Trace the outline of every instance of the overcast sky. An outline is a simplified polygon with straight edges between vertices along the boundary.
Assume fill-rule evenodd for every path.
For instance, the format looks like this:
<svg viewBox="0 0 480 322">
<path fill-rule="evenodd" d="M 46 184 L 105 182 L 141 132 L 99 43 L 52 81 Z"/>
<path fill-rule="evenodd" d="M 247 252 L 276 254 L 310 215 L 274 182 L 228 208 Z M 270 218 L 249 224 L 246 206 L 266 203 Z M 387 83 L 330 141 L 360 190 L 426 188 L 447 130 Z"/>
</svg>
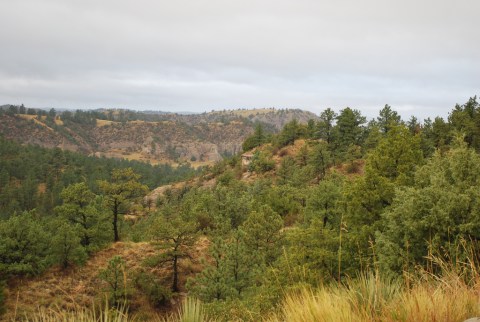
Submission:
<svg viewBox="0 0 480 322">
<path fill-rule="evenodd" d="M 328 107 L 338 110 L 347 106 L 361 110 L 363 114 L 373 118 L 387 102 L 406 118 L 413 114 L 421 118 L 438 115 L 446 116 L 456 103 L 464 103 L 471 96 L 480 94 L 480 0 L 470 0 L 189 0 L 0 0 L 0 103 L 24 104 L 31 107 L 80 108 L 116 107 L 120 108 L 199 112 L 224 109 L 269 107 L 306 109 L 318 113 Z"/>
</svg>

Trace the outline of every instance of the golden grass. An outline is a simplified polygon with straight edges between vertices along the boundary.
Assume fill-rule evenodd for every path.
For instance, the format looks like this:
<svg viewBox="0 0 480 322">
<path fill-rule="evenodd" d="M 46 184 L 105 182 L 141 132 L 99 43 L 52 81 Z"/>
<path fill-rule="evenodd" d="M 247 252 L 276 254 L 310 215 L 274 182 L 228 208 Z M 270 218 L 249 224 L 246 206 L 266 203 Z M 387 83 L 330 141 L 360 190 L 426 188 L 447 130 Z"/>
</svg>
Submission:
<svg viewBox="0 0 480 322">
<path fill-rule="evenodd" d="M 20 281 L 8 289 L 8 296 L 5 304 L 7 310 L 3 318 L 10 321 L 14 315 L 20 316 L 29 315 L 39 309 L 43 313 L 60 311 L 65 312 L 77 311 L 90 308 L 93 300 L 97 302 L 104 297 L 104 285 L 98 277 L 99 270 L 105 268 L 109 260 L 116 255 L 121 256 L 127 263 L 127 267 L 130 272 L 138 271 L 146 257 L 153 256 L 156 252 L 155 248 L 148 243 L 118 242 L 94 254 L 84 266 L 74 267 L 64 271 L 57 267 L 50 269 L 41 276 Z M 138 294 L 131 299 L 130 306 L 141 307 L 144 312 L 150 314 L 155 312 L 143 295 Z"/>
<path fill-rule="evenodd" d="M 106 120 L 104 120 L 96 119 L 96 127 L 100 127 L 107 126 L 112 124 L 119 123 L 117 122 Z"/>
<path fill-rule="evenodd" d="M 127 121 L 128 124 L 173 124 L 173 122 L 167 121 L 150 121 L 138 120 L 135 120 L 131 121 Z M 115 124 L 120 124 L 120 122 L 107 120 L 96 119 L 96 127 L 101 127 L 110 125 Z"/>
<path fill-rule="evenodd" d="M 38 118 L 37 117 L 37 115 L 20 114 L 15 114 L 16 116 L 26 120 L 30 120 Z"/>
<path fill-rule="evenodd" d="M 64 124 L 64 123 L 59 116 L 57 116 L 54 121 L 56 125 L 60 125 L 63 126 Z"/>
<path fill-rule="evenodd" d="M 409 288 L 404 281 L 383 279 L 376 275 L 372 274 L 347 281 L 345 284 L 320 287 L 316 289 L 305 287 L 286 296 L 279 310 L 264 318 L 263 321 L 276 322 L 286 321 L 293 322 L 335 322 L 356 321 L 361 322 L 428 321 L 456 322 L 480 315 L 480 286 L 476 281 L 471 285 L 461 276 L 453 272 L 449 272 L 442 277 L 434 276 L 425 276 L 419 279 L 413 287 Z M 143 320 L 140 315 L 134 314 L 129 316 L 126 309 L 114 310 L 105 307 L 100 310 L 80 308 L 68 311 L 57 309 L 41 309 L 36 313 L 25 317 L 25 321 L 45 322 L 56 321 L 137 321 Z M 191 322 L 214 321 L 205 314 L 200 301 L 186 298 L 178 312 L 161 317 L 150 317 L 150 320 L 162 322 Z"/>
<path fill-rule="evenodd" d="M 156 158 L 140 152 L 128 152 L 124 150 L 118 149 L 109 149 L 101 154 L 108 158 L 113 158 L 124 159 L 132 161 L 137 161 L 149 163 L 152 165 L 164 164 L 168 164 L 174 168 L 181 166 L 183 163 L 174 162 L 174 161 L 167 159 L 160 158 Z M 196 169 L 200 167 L 215 165 L 215 161 L 188 161 L 191 167 Z"/>
<path fill-rule="evenodd" d="M 33 120 L 35 124 L 37 124 L 46 128 L 51 131 L 55 131 L 50 127 L 48 126 L 44 123 L 42 121 L 46 120 L 46 117 L 44 116 L 40 117 L 40 120 L 37 115 L 18 114 L 15 115 L 26 120 Z M 56 120 L 55 122 L 58 124 Z M 63 123 L 61 120 L 60 123 L 61 121 L 63 125 Z"/>
<path fill-rule="evenodd" d="M 23 321 L 30 322 L 55 322 L 59 321 L 70 322 L 123 322 L 132 321 L 132 318 L 129 317 L 128 312 L 124 306 L 117 309 L 108 308 L 108 303 L 103 308 L 95 309 L 96 308 L 90 309 L 84 308 L 68 311 L 53 309 L 48 310 L 41 308 L 34 314 L 24 317 Z"/>
<path fill-rule="evenodd" d="M 441 321 L 450 322 L 463 321 L 471 317 L 480 316 L 480 284 L 467 285 L 460 276 L 450 273 L 441 278 L 432 276 L 426 280 L 419 282 L 411 288 L 400 282 L 382 280 L 377 276 L 364 277 L 348 282 L 344 285 L 332 287 L 322 287 L 316 290 L 304 288 L 298 292 L 287 295 L 279 312 L 266 319 L 271 322 L 284 321 L 300 322 L 313 321 L 360 321 L 393 321 Z"/>
<path fill-rule="evenodd" d="M 338 322 L 342 321 L 375 322 L 418 321 L 459 322 L 480 315 L 480 283 L 479 260 L 476 256 L 477 252 L 470 248 L 465 241 L 464 247 L 469 257 L 464 261 L 449 262 L 430 255 L 428 269 L 417 269 L 414 276 L 405 273 L 403 277 L 393 278 L 386 278 L 377 272 L 362 275 L 348 279 L 340 284 L 336 283 L 315 288 L 306 286 L 286 294 L 280 306 L 262 318 L 263 321 L 274 322 L 286 321 L 297 322 Z M 106 306 L 100 308 L 81 306 L 67 307 L 59 305 L 44 306 L 35 312 L 16 310 L 25 295 L 35 302 L 30 302 L 30 307 L 40 307 L 42 297 L 27 293 L 33 284 L 18 289 L 14 308 L 10 306 L 14 314 L 8 316 L 7 321 L 12 321 L 23 316 L 25 321 L 45 322 L 58 321 L 144 321 L 147 316 L 148 321 L 172 322 L 182 321 L 189 322 L 214 321 L 206 315 L 201 303 L 197 300 L 186 298 L 176 313 L 165 313 L 162 318 L 154 311 L 147 312 L 149 307 L 137 304 L 134 313 L 129 315 L 126 306 L 113 311 Z M 97 254 L 88 265 L 89 275 L 95 275 L 99 267 L 103 267 L 110 257 L 121 252 L 132 270 L 139 264 L 146 254 L 154 251 L 149 243 L 117 243 L 112 247 Z M 197 253 L 203 253 L 209 244 L 206 239 L 198 245 Z M 76 274 L 82 281 L 84 276 L 79 270 Z"/>
<path fill-rule="evenodd" d="M 118 308 L 110 308 L 106 303 L 103 307 L 91 308 L 79 308 L 69 311 L 62 310 L 57 308 L 53 309 L 40 309 L 33 314 L 22 317 L 22 321 L 31 322 L 54 322 L 58 321 L 73 322 L 117 322 L 140 321 L 145 321 L 145 317 L 137 314 L 129 314 L 127 306 L 121 306 Z M 165 322 L 203 322 L 214 321 L 207 316 L 204 311 L 201 302 L 195 299 L 190 298 L 186 298 L 177 312 L 163 317 L 157 316 L 148 318 L 148 321 Z"/>
<path fill-rule="evenodd" d="M 189 161 L 191 167 L 196 169 L 200 167 L 209 166 L 215 165 L 216 161 Z M 176 164 L 176 166 L 179 166 L 179 164 Z"/>
</svg>

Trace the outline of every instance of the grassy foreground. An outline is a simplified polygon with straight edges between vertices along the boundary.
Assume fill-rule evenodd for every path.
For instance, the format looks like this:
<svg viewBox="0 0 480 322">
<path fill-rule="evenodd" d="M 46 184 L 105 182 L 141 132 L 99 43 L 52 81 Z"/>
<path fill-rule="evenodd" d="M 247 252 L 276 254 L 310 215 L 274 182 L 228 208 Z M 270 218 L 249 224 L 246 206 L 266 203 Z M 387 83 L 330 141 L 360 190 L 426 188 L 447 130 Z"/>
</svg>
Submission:
<svg viewBox="0 0 480 322">
<path fill-rule="evenodd" d="M 403 281 L 385 280 L 373 275 L 352 280 L 345 285 L 324 287 L 317 289 L 304 288 L 297 292 L 288 294 L 280 307 L 264 320 L 272 322 L 281 321 L 390 321 L 462 321 L 471 317 L 480 316 L 480 285 L 476 282 L 470 285 L 460 276 L 453 273 L 438 279 L 433 276 L 408 288 Z M 58 321 L 140 321 L 134 316 L 129 316 L 125 309 L 113 310 L 105 307 L 98 310 L 83 310 L 67 312 L 57 311 L 40 311 L 33 316 L 27 317 L 27 321 L 43 322 Z M 178 313 L 167 317 L 158 317 L 158 321 L 181 321 L 187 322 L 215 321 L 206 315 L 200 302 L 192 299 L 187 299 Z"/>
<path fill-rule="evenodd" d="M 268 321 L 399 321 L 463 321 L 471 317 L 480 316 L 479 285 L 469 286 L 455 276 L 451 276 L 435 281 L 427 281 L 418 284 L 409 289 L 400 283 L 393 281 L 386 281 L 372 276 L 367 278 L 363 277 L 346 286 L 321 288 L 317 290 L 304 289 L 296 293 L 287 296 L 279 312 L 270 317 Z"/>
<path fill-rule="evenodd" d="M 463 321 L 469 318 L 480 316 L 480 273 L 472 261 L 452 265 L 438 260 L 435 265 L 438 269 L 436 274 L 420 269 L 413 278 L 410 274 L 398 279 L 383 278 L 377 273 L 366 274 L 341 284 L 334 284 L 317 288 L 304 287 L 299 290 L 285 295 L 283 302 L 268 315 L 263 317 L 264 321 L 272 322 L 289 321 L 295 322 L 320 321 L 426 321 L 439 321 L 452 322 Z M 35 315 L 21 318 L 26 321 L 39 322 L 62 321 L 97 321 L 101 322 L 120 321 L 142 321 L 139 317 L 129 315 L 125 307 L 115 310 L 105 306 L 91 310 L 83 309 L 72 311 L 39 310 Z M 176 321 L 191 322 L 216 321 L 215 317 L 209 317 L 198 300 L 187 298 L 178 312 L 166 317 L 157 317 L 158 322 Z"/>
<path fill-rule="evenodd" d="M 23 321 L 35 322 L 55 322 L 59 321 L 70 322 L 89 322 L 93 321 L 100 322 L 115 322 L 142 321 L 134 316 L 130 316 L 125 306 L 123 306 L 113 310 L 106 305 L 104 307 L 89 309 L 80 309 L 72 311 L 50 310 L 44 310 L 40 309 L 37 313 L 31 316 L 27 316 L 22 318 Z M 166 317 L 158 317 L 155 321 L 162 322 L 199 322 L 210 321 L 206 316 L 200 302 L 196 300 L 188 298 L 183 302 L 182 306 L 177 313 Z"/>
</svg>

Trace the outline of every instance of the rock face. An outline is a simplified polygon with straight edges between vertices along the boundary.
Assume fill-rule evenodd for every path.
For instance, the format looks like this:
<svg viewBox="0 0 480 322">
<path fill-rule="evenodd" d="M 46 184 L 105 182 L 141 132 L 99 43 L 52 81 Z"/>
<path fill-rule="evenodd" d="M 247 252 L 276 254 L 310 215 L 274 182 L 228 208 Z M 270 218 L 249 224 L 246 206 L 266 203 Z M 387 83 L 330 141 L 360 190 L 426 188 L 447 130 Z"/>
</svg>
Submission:
<svg viewBox="0 0 480 322">
<path fill-rule="evenodd" d="M 167 114 L 152 115 L 139 113 L 135 114 L 139 119 L 131 121 L 99 120 L 88 123 L 61 120 L 62 115 L 53 122 L 49 122 L 44 118 L 32 115 L 10 115 L 4 114 L 0 116 L 0 134 L 9 139 L 13 139 L 22 143 L 35 144 L 50 148 L 57 147 L 62 149 L 80 152 L 92 155 L 131 159 L 156 163 L 170 163 L 193 162 L 210 163 L 221 160 L 225 156 L 234 155 L 241 152 L 243 140 L 252 133 L 256 122 L 262 123 L 267 130 L 276 131 L 289 121 L 295 118 L 301 122 L 306 122 L 310 118 L 317 118 L 313 113 L 297 110 L 281 110 L 268 109 L 264 110 L 238 110 L 189 115 Z M 103 116 L 99 111 L 98 115 Z M 107 111 L 103 112 L 113 114 Z"/>
</svg>

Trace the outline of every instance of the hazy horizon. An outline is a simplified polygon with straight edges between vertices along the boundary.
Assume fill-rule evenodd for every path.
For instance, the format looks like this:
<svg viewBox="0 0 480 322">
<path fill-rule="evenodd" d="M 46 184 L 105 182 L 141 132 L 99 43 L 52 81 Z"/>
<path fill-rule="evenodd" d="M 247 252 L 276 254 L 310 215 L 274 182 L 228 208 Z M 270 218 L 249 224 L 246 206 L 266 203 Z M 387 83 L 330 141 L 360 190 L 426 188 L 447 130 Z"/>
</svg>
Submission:
<svg viewBox="0 0 480 322">
<path fill-rule="evenodd" d="M 480 29 L 476 24 L 480 2 L 472 0 L 448 1 L 417 1 L 343 0 L 334 2 L 303 0 L 230 1 L 206 0 L 172 2 L 147 0 L 137 2 L 108 0 L 104 1 L 17 0 L 2 2 L 0 13 L 0 102 L 39 108 L 74 109 L 116 108 L 200 113 L 215 110 L 246 108 L 297 108 L 317 113 L 329 107 L 337 111 L 348 106 L 359 110 L 369 118 L 375 117 L 385 104 L 389 104 L 407 120 L 411 114 L 421 119 L 438 116 L 446 117 L 456 103 L 463 104 L 472 96 L 480 94 L 480 43 Z"/>
</svg>

